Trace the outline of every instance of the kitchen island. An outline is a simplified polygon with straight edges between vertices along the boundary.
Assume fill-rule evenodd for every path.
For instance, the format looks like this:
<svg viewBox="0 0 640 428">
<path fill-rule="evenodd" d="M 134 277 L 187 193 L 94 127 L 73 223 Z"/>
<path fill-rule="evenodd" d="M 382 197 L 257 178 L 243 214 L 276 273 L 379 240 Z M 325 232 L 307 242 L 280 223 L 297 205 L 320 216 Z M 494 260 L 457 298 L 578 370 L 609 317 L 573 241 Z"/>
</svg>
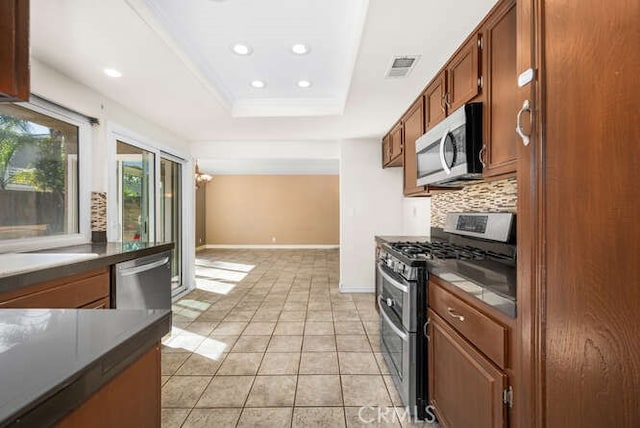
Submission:
<svg viewBox="0 0 640 428">
<path fill-rule="evenodd" d="M 1 309 L 0 314 L 0 419 L 0 426 L 49 426 L 55 424 L 62 426 L 160 426 L 160 339 L 171 329 L 171 310 L 105 310 L 61 309 Z"/>
</svg>

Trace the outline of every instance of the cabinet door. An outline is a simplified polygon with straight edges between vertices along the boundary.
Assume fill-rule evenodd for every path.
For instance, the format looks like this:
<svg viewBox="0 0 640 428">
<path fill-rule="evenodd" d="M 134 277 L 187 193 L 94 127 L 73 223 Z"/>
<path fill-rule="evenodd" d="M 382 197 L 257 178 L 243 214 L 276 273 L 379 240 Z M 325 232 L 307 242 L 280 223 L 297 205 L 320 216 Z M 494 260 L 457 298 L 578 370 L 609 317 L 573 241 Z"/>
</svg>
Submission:
<svg viewBox="0 0 640 428">
<path fill-rule="evenodd" d="M 0 101 L 28 101 L 29 97 L 29 30 L 29 0 L 3 0 L 0 4 L 0 65 Z"/>
<path fill-rule="evenodd" d="M 398 123 L 393 128 L 390 133 L 390 161 L 388 166 L 395 167 L 402 166 L 403 160 L 402 156 L 403 152 L 402 123 Z"/>
<path fill-rule="evenodd" d="M 383 138 L 382 143 L 382 164 L 384 168 L 389 162 L 391 157 L 391 153 L 390 138 L 388 134 Z"/>
<path fill-rule="evenodd" d="M 428 85 L 424 93 L 425 105 L 425 131 L 431 128 L 446 117 L 447 112 L 444 100 L 446 88 L 445 72 L 442 72 Z"/>
<path fill-rule="evenodd" d="M 507 376 L 469 344 L 433 311 L 429 310 L 429 392 L 430 400 L 443 427 L 456 428 L 503 428 L 505 423 L 505 408 L 503 402 L 503 392 L 507 385 Z"/>
<path fill-rule="evenodd" d="M 509 1 L 492 16 L 483 29 L 485 76 L 485 86 L 486 102 L 484 111 L 485 135 L 485 164 L 483 172 L 485 177 L 489 177 L 511 173 L 516 171 L 517 152 L 516 117 L 515 113 L 518 109 L 516 50 L 516 6 L 515 1 Z"/>
<path fill-rule="evenodd" d="M 479 92 L 479 34 L 469 40 L 462 48 L 451 60 L 446 69 L 447 75 L 447 85 L 446 102 L 449 114 L 476 96 Z"/>
<path fill-rule="evenodd" d="M 424 186 L 418 186 L 417 182 L 416 140 L 424 134 L 424 100 L 421 96 L 418 101 L 413 105 L 403 120 L 404 126 L 404 195 L 407 196 L 421 192 L 425 190 Z"/>
</svg>

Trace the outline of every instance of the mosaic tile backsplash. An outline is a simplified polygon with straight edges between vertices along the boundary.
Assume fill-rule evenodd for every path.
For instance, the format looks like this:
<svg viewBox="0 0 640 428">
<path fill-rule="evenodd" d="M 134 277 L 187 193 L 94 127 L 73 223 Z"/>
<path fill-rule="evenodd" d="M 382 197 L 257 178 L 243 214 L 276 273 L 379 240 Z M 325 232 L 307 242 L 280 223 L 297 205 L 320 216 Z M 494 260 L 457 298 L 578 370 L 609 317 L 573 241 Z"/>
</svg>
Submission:
<svg viewBox="0 0 640 428">
<path fill-rule="evenodd" d="M 517 180 L 513 178 L 465 186 L 462 190 L 436 194 L 431 199 L 431 227 L 444 227 L 446 214 L 450 212 L 516 212 L 517 208 Z"/>
</svg>

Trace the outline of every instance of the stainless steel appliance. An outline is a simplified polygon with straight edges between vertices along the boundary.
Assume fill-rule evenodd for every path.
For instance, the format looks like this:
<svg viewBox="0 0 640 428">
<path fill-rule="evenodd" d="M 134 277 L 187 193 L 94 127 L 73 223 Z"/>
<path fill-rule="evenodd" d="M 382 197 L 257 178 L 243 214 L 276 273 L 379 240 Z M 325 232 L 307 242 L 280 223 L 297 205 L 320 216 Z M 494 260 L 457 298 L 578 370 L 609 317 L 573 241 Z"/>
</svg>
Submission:
<svg viewBox="0 0 640 428">
<path fill-rule="evenodd" d="M 426 416 L 428 403 L 427 354 L 428 341 L 426 335 L 427 317 L 428 275 L 432 272 L 460 279 L 459 284 L 472 294 L 482 299 L 511 316 L 515 316 L 515 259 L 516 249 L 513 236 L 515 217 L 510 213 L 453 213 L 447 215 L 445 229 L 432 228 L 430 239 L 408 242 L 388 242 L 383 244 L 377 260 L 377 300 L 380 311 L 382 353 L 400 396 L 412 415 L 422 419 Z"/>
<path fill-rule="evenodd" d="M 417 181 L 418 186 L 427 185 L 454 186 L 473 180 L 481 179 L 483 168 L 481 153 L 483 147 L 482 134 L 482 103 L 468 103 L 452 113 L 416 141 Z"/>
<path fill-rule="evenodd" d="M 113 273 L 115 279 L 112 291 L 112 307 L 119 309 L 171 309 L 171 251 L 160 253 L 143 257 L 115 265 Z"/>
</svg>

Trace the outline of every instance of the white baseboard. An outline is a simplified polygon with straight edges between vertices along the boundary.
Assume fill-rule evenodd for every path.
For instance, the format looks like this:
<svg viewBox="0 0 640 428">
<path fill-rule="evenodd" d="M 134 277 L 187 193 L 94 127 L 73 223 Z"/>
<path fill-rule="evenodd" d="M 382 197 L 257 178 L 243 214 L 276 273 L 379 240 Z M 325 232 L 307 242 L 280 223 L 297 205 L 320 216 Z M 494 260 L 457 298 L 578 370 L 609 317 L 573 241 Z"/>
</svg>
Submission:
<svg viewBox="0 0 640 428">
<path fill-rule="evenodd" d="M 304 244 L 300 245 L 294 244 L 283 244 L 279 245 L 275 244 L 264 245 L 260 245 L 242 244 L 238 245 L 232 244 L 208 244 L 199 248 L 203 247 L 207 249 L 334 249 L 339 248 L 339 244 Z"/>
<path fill-rule="evenodd" d="M 345 293 L 375 293 L 375 286 L 357 286 L 343 284 L 341 283 L 339 287 L 340 292 Z"/>
<path fill-rule="evenodd" d="M 197 249 L 194 250 L 199 251 L 203 250 L 207 248 L 207 247 L 206 243 L 205 245 L 201 245 L 195 248 Z"/>
</svg>

